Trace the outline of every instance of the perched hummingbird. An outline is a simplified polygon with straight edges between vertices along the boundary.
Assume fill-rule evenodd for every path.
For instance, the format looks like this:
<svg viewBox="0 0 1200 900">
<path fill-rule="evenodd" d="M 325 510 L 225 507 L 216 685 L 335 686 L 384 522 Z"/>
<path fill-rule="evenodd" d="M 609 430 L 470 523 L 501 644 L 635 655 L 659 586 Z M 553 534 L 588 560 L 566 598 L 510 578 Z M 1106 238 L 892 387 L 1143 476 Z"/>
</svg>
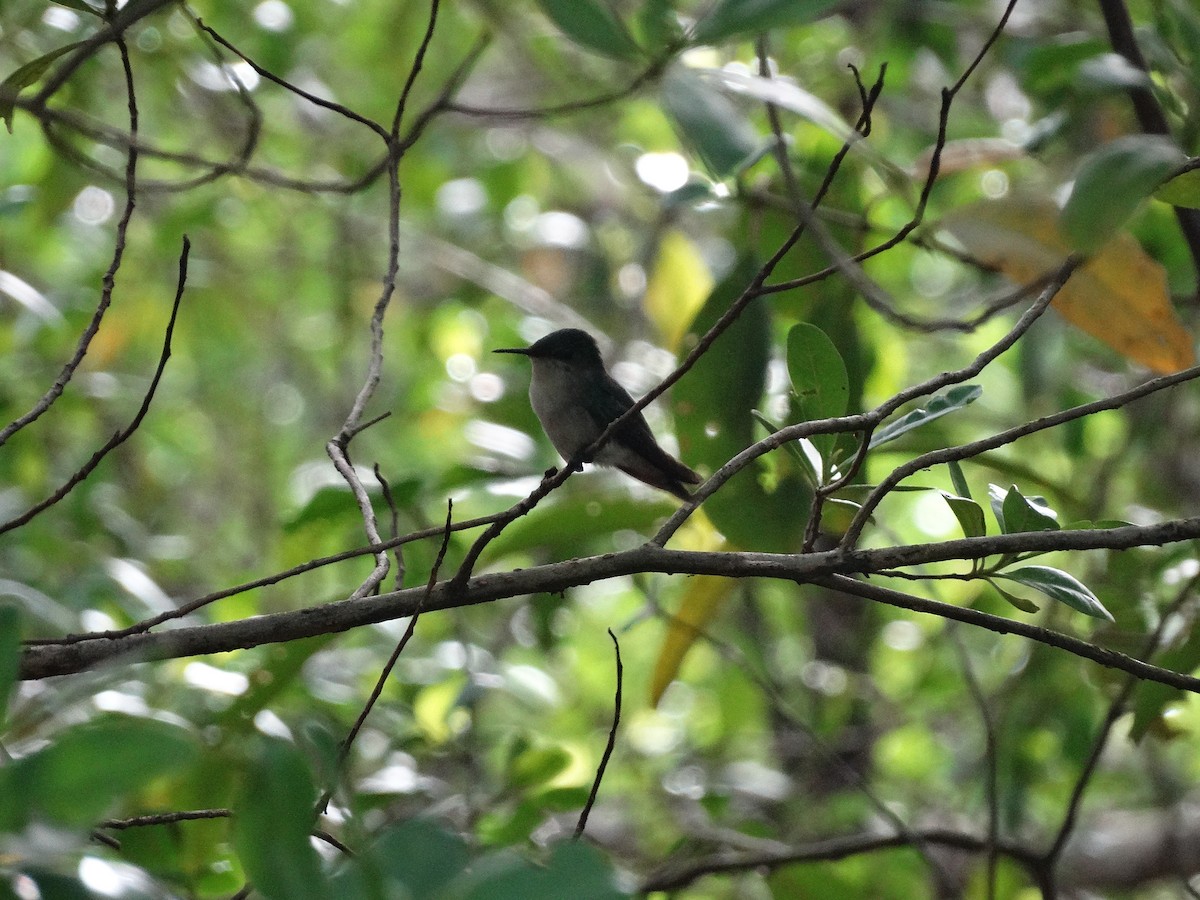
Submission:
<svg viewBox="0 0 1200 900">
<path fill-rule="evenodd" d="M 633 398 L 606 372 L 596 340 L 580 329 L 562 329 L 545 336 L 527 348 L 498 349 L 492 352 L 526 355 L 532 361 L 532 373 L 529 394 L 533 410 L 558 453 L 568 461 L 596 440 L 609 424 L 634 405 Z M 590 462 L 618 468 L 639 481 L 669 492 L 684 501 L 691 497 L 683 484 L 695 484 L 701 480 L 699 475 L 671 456 L 658 445 L 643 415 L 639 412 L 625 422 Z"/>
</svg>

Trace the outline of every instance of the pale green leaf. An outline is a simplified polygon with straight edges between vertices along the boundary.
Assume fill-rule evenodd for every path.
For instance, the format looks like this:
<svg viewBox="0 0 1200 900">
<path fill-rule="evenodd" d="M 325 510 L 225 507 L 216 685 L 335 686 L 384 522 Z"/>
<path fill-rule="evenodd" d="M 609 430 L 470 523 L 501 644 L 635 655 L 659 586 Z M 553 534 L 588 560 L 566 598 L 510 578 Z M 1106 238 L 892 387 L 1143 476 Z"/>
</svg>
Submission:
<svg viewBox="0 0 1200 900">
<path fill-rule="evenodd" d="M 1089 616 L 1114 621 L 1113 617 L 1096 596 L 1084 585 L 1066 572 L 1048 566 L 1028 566 L 998 574 L 994 576 L 1030 587 L 1053 599 Z"/>
</svg>

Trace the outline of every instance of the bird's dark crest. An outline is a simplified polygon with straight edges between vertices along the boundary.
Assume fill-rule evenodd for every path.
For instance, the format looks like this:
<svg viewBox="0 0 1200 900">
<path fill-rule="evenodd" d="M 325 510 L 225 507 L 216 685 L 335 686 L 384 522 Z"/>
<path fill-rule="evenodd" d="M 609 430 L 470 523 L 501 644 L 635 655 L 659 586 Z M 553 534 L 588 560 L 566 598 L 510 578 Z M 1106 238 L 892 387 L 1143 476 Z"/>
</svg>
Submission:
<svg viewBox="0 0 1200 900">
<path fill-rule="evenodd" d="M 532 344 L 528 349 L 528 355 L 536 357 L 591 363 L 598 365 L 603 365 L 599 348 L 594 338 L 586 332 L 579 329 L 569 328 L 555 331 Z"/>
</svg>

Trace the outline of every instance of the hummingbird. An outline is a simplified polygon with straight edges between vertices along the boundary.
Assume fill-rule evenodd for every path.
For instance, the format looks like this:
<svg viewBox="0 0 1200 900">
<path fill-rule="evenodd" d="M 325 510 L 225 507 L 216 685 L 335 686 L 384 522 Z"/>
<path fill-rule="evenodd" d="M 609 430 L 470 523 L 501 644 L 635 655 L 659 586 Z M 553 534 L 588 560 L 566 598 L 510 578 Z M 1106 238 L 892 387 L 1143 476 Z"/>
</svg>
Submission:
<svg viewBox="0 0 1200 900">
<path fill-rule="evenodd" d="M 545 432 L 559 454 L 569 462 L 581 451 L 593 443 L 610 424 L 634 405 L 632 397 L 606 372 L 597 343 L 591 335 L 579 329 L 569 328 L 552 332 L 526 348 L 504 348 L 492 352 L 525 355 L 533 362 L 529 393 L 531 405 Z M 643 416 L 639 411 L 624 423 L 590 461 L 599 465 L 615 467 L 641 482 L 670 493 L 682 500 L 690 500 L 690 494 L 683 485 L 700 483 L 701 476 L 660 448 Z"/>
</svg>

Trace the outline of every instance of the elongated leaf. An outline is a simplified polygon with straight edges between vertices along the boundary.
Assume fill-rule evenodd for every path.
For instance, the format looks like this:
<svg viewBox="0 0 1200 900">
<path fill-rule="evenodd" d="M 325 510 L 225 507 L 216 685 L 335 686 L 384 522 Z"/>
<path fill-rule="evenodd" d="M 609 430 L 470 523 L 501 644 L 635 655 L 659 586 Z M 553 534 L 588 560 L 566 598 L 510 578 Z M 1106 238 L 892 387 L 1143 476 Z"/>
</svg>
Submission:
<svg viewBox="0 0 1200 900">
<path fill-rule="evenodd" d="M 670 229 L 663 234 L 658 247 L 657 256 L 645 290 L 643 307 L 661 335 L 665 338 L 667 347 L 674 351 L 692 319 L 702 306 L 713 288 L 714 281 L 703 256 L 698 247 L 680 230 Z"/>
<path fill-rule="evenodd" d="M 631 896 L 615 885 L 611 868 L 597 849 L 584 842 L 566 841 L 553 848 L 548 864 L 544 866 L 536 865 L 510 850 L 501 851 L 479 860 L 437 896 L 464 900 L 561 900 L 565 897 L 593 900 L 619 900 Z M 538 822 L 542 817 L 541 811 L 534 810 Z"/>
<path fill-rule="evenodd" d="M 75 42 L 55 49 L 20 67 L 9 75 L 0 85 L 0 120 L 3 120 L 10 134 L 12 133 L 12 121 L 15 103 L 20 92 L 25 88 L 37 82 L 45 73 L 53 61 L 84 43 Z"/>
<path fill-rule="evenodd" d="M 986 535 L 986 523 L 982 507 L 972 499 L 954 495 L 944 491 L 939 491 L 958 521 L 966 537 L 977 537 Z"/>
<path fill-rule="evenodd" d="M 1172 303 L 1164 267 L 1148 256 L 1133 237 L 1119 233 L 1076 271 L 1054 299 L 1053 306 L 1067 321 L 1133 360 L 1163 374 L 1192 365 L 1195 360 L 1192 336 L 1182 325 Z M 1061 227 L 1057 208 L 1049 200 L 1015 196 L 1003 200 L 972 204 L 953 212 L 942 223 L 975 257 L 1000 269 L 1009 279 L 1024 285 L 1054 270 L 1068 257 L 1072 248 Z"/>
<path fill-rule="evenodd" d="M 1053 511 L 1046 503 L 1043 497 L 1024 497 L 1016 486 L 1011 486 L 1004 494 L 1001 503 L 1005 533 L 1033 532 L 1059 530 L 1060 526 Z"/>
<path fill-rule="evenodd" d="M 799 24 L 814 20 L 834 4 L 834 0 L 719 0 L 713 6 L 709 14 L 699 21 L 692 35 L 694 43 L 712 43 L 736 36 L 756 35 L 775 28 Z"/>
<path fill-rule="evenodd" d="M 820 481 L 820 476 L 814 465 L 814 461 L 805 450 L 800 441 L 789 441 L 783 446 L 786 452 L 794 460 L 810 486 L 815 489 Z M 752 410 L 751 415 L 770 435 L 781 429 L 758 410 Z"/>
<path fill-rule="evenodd" d="M 989 503 L 996 519 L 1001 533 L 1005 534 L 1009 533 L 1004 516 L 1004 501 L 1007 495 L 1007 490 L 993 483 L 989 483 L 988 488 Z"/>
<path fill-rule="evenodd" d="M 572 763 L 572 756 L 560 746 L 528 747 L 509 762 L 508 783 L 515 788 L 522 789 L 548 782 L 566 769 Z"/>
<path fill-rule="evenodd" d="M 795 396 L 795 412 L 801 420 L 806 421 L 838 417 L 845 414 L 849 401 L 850 386 L 846 366 L 834 344 L 822 330 L 808 323 L 800 323 L 790 329 L 787 339 L 787 362 L 789 375 Z M 827 463 L 838 434 L 815 435 L 811 440 Z"/>
<path fill-rule="evenodd" d="M 1075 247 L 1086 252 L 1096 251 L 1114 236 L 1141 203 L 1162 185 L 1163 181 L 1185 161 L 1184 154 L 1168 139 L 1152 135 L 1135 135 L 1116 139 L 1088 156 L 1081 167 L 1062 215 L 1063 229 Z"/>
<path fill-rule="evenodd" d="M 1092 617 L 1114 621 L 1113 617 L 1096 596 L 1084 585 L 1066 572 L 1048 566 L 1028 566 L 997 574 L 995 578 L 1001 578 L 1033 588 L 1053 599 Z"/>
<path fill-rule="evenodd" d="M 650 704 L 656 705 L 671 682 L 675 680 L 683 660 L 693 644 L 703 635 L 708 625 L 716 616 L 737 587 L 737 580 L 718 576 L 700 575 L 689 579 L 676 613 L 668 619 L 666 634 L 656 662 L 650 685 Z"/>
<path fill-rule="evenodd" d="M 1025 598 L 1020 597 L 1005 590 L 998 585 L 992 578 L 986 580 L 1000 595 L 1004 599 L 1016 608 L 1027 613 L 1035 613 L 1039 612 L 1039 607 L 1031 601 Z"/>
<path fill-rule="evenodd" d="M 466 868 L 470 861 L 468 849 L 461 838 L 426 820 L 414 819 L 386 829 L 364 854 L 370 866 L 385 876 L 390 883 L 407 889 L 406 897 L 419 898 L 444 897 L 443 887 Z M 342 897 L 343 893 L 335 891 L 333 896 Z"/>
<path fill-rule="evenodd" d="M 951 477 L 951 481 L 958 495 L 964 498 L 971 499 L 970 489 L 960 465 L 958 461 L 951 460 L 947 465 Z"/>
<path fill-rule="evenodd" d="M 942 394 L 936 396 L 924 407 L 910 412 L 875 432 L 870 442 L 871 449 L 895 439 L 905 433 L 943 416 L 969 405 L 982 395 L 982 387 L 978 385 L 956 385 Z"/>
<path fill-rule="evenodd" d="M 306 764 L 298 749 L 281 741 L 264 739 L 254 748 L 248 764 L 242 788 L 234 806 L 233 843 L 246 874 L 258 893 L 272 900 L 324 900 L 329 897 L 315 852 L 309 838 L 316 791 Z"/>
<path fill-rule="evenodd" d="M 741 111 L 725 96 L 684 66 L 674 66 L 663 79 L 662 98 L 665 110 L 674 122 L 684 141 L 694 150 L 715 178 L 722 179 L 731 175 L 750 162 L 765 145 Z"/>
<path fill-rule="evenodd" d="M 660 51 L 680 45 L 683 36 L 679 21 L 674 12 L 672 0 L 645 0 L 637 14 L 635 27 L 643 45 L 648 47 L 651 56 L 658 56 Z"/>
<path fill-rule="evenodd" d="M 1145 681 L 1138 684 L 1132 705 L 1135 714 L 1130 729 L 1130 736 L 1135 742 L 1140 741 L 1151 728 L 1162 723 L 1162 714 L 1169 703 L 1183 701 L 1189 695 L 1181 689 L 1154 682 Z M 1169 650 L 1154 660 L 1157 665 L 1179 672 L 1192 673 L 1200 664 L 1200 642 L 1193 634 L 1181 645 Z"/>
<path fill-rule="evenodd" d="M 18 674 L 21 653 L 20 636 L 20 620 L 18 611 L 14 606 L 7 604 L 0 604 L 0 732 L 2 732 L 6 717 L 6 713 L 10 694 Z"/>
<path fill-rule="evenodd" d="M 1200 208 L 1200 169 L 1192 169 L 1172 178 L 1155 191 L 1154 198 L 1176 206 L 1192 208 Z"/>
<path fill-rule="evenodd" d="M 818 97 L 792 82 L 779 79 L 767 78 L 738 70 L 706 68 L 694 70 L 705 80 L 712 82 L 724 90 L 772 104 L 796 114 L 831 133 L 841 141 L 850 142 L 860 141 L 861 137 L 841 116 L 838 112 Z"/>
<path fill-rule="evenodd" d="M 607 6 L 597 0 L 537 0 L 543 11 L 567 37 L 579 45 L 607 56 L 620 59 L 627 59 L 637 57 L 640 52 L 629 33 Z"/>
<path fill-rule="evenodd" d="M 160 722 L 120 715 L 108 715 L 66 731 L 44 750 L 19 762 L 24 771 L 21 781 L 35 805 L 50 819 L 67 825 L 84 826 L 103 816 L 119 798 L 145 788 L 153 779 L 188 765 L 195 756 L 197 748 L 190 735 L 180 728 Z"/>
<path fill-rule="evenodd" d="M 671 399 L 682 458 L 695 468 L 714 471 L 753 442 L 758 431 L 752 412 L 762 399 L 770 358 L 770 334 L 769 305 L 751 303 L 673 390 Z M 705 502 L 704 509 L 717 530 L 728 538 L 732 548 L 770 552 L 797 552 L 812 501 L 812 490 L 799 472 L 788 472 L 772 484 L 763 479 L 765 463 L 750 465 L 732 477 L 722 488 Z M 758 270 L 756 262 L 744 258 L 714 290 L 688 331 L 701 336 L 729 307 Z"/>
</svg>

